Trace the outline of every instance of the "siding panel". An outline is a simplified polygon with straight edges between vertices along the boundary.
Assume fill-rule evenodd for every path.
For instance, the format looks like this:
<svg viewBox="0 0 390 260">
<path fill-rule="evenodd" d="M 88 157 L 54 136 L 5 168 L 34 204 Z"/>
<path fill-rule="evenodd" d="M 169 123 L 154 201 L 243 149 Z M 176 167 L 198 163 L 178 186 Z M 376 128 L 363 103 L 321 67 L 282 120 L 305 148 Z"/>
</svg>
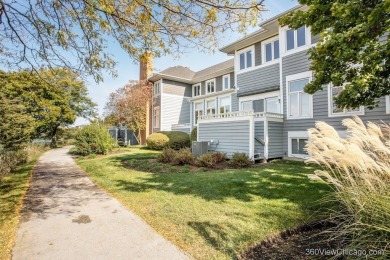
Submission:
<svg viewBox="0 0 390 260">
<path fill-rule="evenodd" d="M 170 131 L 172 124 L 179 124 L 190 123 L 190 103 L 187 98 L 185 98 L 178 96 L 167 94 L 162 94 L 163 105 L 160 107 L 161 111 L 161 127 L 160 127 L 162 131 Z"/>
<path fill-rule="evenodd" d="M 239 93 L 248 91 L 259 90 L 263 88 L 267 88 L 280 85 L 280 74 L 279 63 L 271 65 L 265 67 L 237 75 L 237 84 L 239 87 Z"/>
<path fill-rule="evenodd" d="M 218 140 L 219 142 L 218 146 L 216 147 L 216 151 L 225 152 L 230 157 L 233 153 L 238 152 L 243 152 L 249 155 L 249 120 L 241 120 L 239 121 L 229 121 L 209 123 L 199 123 L 198 128 L 199 141 L 203 141 Z"/>
<path fill-rule="evenodd" d="M 264 122 L 262 121 L 257 121 L 259 122 L 255 122 L 255 138 L 265 140 L 264 135 Z M 254 153 L 257 154 L 258 152 L 261 156 L 259 157 L 264 157 L 264 145 L 259 142 L 255 139 L 254 143 L 255 145 L 255 149 Z"/>
<path fill-rule="evenodd" d="M 192 96 L 192 89 L 191 85 L 184 83 L 174 81 L 163 79 L 163 93 L 181 96 L 185 96 L 190 97 Z"/>
<path fill-rule="evenodd" d="M 273 122 L 269 121 L 268 124 L 268 158 L 274 158 L 283 157 L 283 123 L 281 122 Z"/>
</svg>

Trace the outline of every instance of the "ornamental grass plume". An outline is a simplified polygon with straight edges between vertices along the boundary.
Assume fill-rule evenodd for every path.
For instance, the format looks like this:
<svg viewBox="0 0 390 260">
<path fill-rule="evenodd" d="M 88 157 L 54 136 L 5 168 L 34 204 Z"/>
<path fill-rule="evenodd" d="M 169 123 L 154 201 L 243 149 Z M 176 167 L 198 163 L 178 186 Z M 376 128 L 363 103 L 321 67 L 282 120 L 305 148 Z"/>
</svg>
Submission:
<svg viewBox="0 0 390 260">
<path fill-rule="evenodd" d="M 347 240 L 351 249 L 366 249 L 383 250 L 388 253 L 381 256 L 385 258 L 389 256 L 390 244 L 390 126 L 386 123 L 376 124 L 369 121 L 366 126 L 359 117 L 344 119 L 342 123 L 347 129 L 347 137 L 343 139 L 333 127 L 324 122 L 317 122 L 315 127 L 309 130 L 309 140 L 306 147 L 310 157 L 305 162 L 319 164 L 323 170 L 317 170 L 310 178 L 327 182 L 335 191 L 336 200 L 340 203 L 341 209 L 336 213 L 340 223 L 334 231 L 335 237 L 342 237 Z"/>
</svg>

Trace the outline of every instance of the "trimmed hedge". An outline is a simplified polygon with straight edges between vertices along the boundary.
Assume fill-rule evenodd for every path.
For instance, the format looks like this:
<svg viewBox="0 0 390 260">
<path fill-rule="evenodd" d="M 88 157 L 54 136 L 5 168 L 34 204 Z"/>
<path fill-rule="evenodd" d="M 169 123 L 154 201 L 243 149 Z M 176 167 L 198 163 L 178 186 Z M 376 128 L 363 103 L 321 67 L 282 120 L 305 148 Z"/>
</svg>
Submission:
<svg viewBox="0 0 390 260">
<path fill-rule="evenodd" d="M 190 139 L 188 134 L 183 132 L 177 131 L 160 131 L 162 132 L 158 132 L 167 136 L 169 140 L 167 146 L 167 147 L 171 148 L 175 150 L 179 150 L 183 148 L 187 148 L 191 146 L 191 144 Z"/>
<path fill-rule="evenodd" d="M 162 133 L 152 133 L 154 134 L 149 135 L 146 140 L 147 145 L 150 149 L 157 150 L 162 150 L 168 146 L 169 139 L 167 135 Z"/>
</svg>

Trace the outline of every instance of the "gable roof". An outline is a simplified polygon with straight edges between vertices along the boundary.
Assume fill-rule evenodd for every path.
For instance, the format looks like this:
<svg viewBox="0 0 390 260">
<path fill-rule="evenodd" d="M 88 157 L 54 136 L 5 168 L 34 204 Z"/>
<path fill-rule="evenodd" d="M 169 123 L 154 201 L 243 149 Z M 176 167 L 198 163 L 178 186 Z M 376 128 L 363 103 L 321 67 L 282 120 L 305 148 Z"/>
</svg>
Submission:
<svg viewBox="0 0 390 260">
<path fill-rule="evenodd" d="M 196 72 L 192 71 L 189 67 L 179 66 L 170 67 L 160 72 L 154 74 L 147 79 L 153 82 L 157 81 L 163 78 L 166 79 L 178 81 L 191 84 L 195 83 L 219 76 L 223 74 L 226 74 L 234 70 L 234 59 L 231 59 L 220 63 L 206 68 Z"/>
</svg>

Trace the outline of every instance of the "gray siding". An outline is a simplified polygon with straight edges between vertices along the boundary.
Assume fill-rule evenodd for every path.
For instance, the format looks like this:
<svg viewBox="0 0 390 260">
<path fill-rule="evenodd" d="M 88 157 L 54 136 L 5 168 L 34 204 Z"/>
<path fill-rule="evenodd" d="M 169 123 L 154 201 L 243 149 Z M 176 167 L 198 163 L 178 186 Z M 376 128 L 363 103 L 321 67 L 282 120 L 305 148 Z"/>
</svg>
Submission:
<svg viewBox="0 0 390 260">
<path fill-rule="evenodd" d="M 223 75 L 222 75 L 215 78 L 216 80 L 216 92 L 222 91 L 223 85 L 223 80 L 222 82 Z M 205 82 L 206 84 L 207 79 L 206 81 L 201 81 L 201 95 L 205 95 L 206 93 L 206 87 Z M 234 72 L 231 72 L 230 75 L 230 86 L 232 89 L 235 83 L 234 78 Z M 209 80 L 214 78 L 212 78 L 208 79 Z M 192 93 L 191 94 L 192 96 Z"/>
<path fill-rule="evenodd" d="M 288 97 L 286 93 L 286 76 L 308 71 L 309 71 L 310 62 L 305 50 L 301 52 L 284 57 L 282 61 L 283 71 L 283 97 L 284 95 L 283 104 L 284 115 L 283 132 L 283 150 L 287 156 L 288 144 L 288 131 L 304 131 L 315 126 L 315 121 L 324 121 L 333 126 L 336 130 L 343 131 L 346 129 L 342 124 L 342 120 L 351 116 L 328 117 L 328 88 L 326 87 L 321 91 L 316 92 L 313 96 L 313 119 L 286 119 L 287 111 L 287 105 L 286 101 Z M 386 113 L 386 108 L 385 99 L 383 96 L 379 101 L 379 106 L 371 110 L 365 109 L 365 116 L 359 116 L 362 120 L 367 121 L 378 122 L 383 121 L 390 122 L 390 115 Z"/>
<path fill-rule="evenodd" d="M 255 138 L 264 140 L 264 122 L 262 121 L 257 121 L 259 122 L 255 122 L 255 134 L 254 132 Z M 254 153 L 257 154 L 259 153 L 261 156 L 259 157 L 263 158 L 264 156 L 264 145 L 259 142 L 255 139 L 254 143 L 255 147 L 254 149 Z"/>
<path fill-rule="evenodd" d="M 268 158 L 275 158 L 282 157 L 284 156 L 283 149 L 283 123 L 281 122 L 273 122 L 269 121 L 268 124 Z"/>
<path fill-rule="evenodd" d="M 233 72 L 231 73 L 230 74 L 230 88 L 234 88 L 235 84 L 235 79 L 234 72 Z"/>
<path fill-rule="evenodd" d="M 190 97 L 192 96 L 192 86 L 188 84 L 174 81 L 163 79 L 163 93 L 181 96 L 185 96 Z"/>
<path fill-rule="evenodd" d="M 216 92 L 221 91 L 222 91 L 222 76 L 218 76 L 220 77 L 216 77 L 216 84 L 215 82 L 216 86 Z"/>
<path fill-rule="evenodd" d="M 318 35 L 312 35 L 311 38 L 311 44 L 313 44 L 317 43 L 320 37 L 320 34 L 316 34 Z"/>
<path fill-rule="evenodd" d="M 190 134 L 190 128 L 188 127 L 174 127 L 173 126 L 172 131 L 178 131 L 183 132 L 189 134 Z"/>
<path fill-rule="evenodd" d="M 242 120 L 238 121 L 229 121 L 210 123 L 198 123 L 198 129 L 199 141 L 204 141 L 217 140 L 220 142 L 216 148 L 217 151 L 224 152 L 229 156 L 236 152 L 243 152 L 249 155 L 249 120 Z"/>
<path fill-rule="evenodd" d="M 239 98 L 237 97 L 237 93 L 232 93 L 231 98 L 232 102 L 231 106 L 232 104 L 232 112 L 240 111 L 239 110 Z"/>
<path fill-rule="evenodd" d="M 263 68 L 254 70 L 237 75 L 237 84 L 239 88 L 239 92 L 245 92 L 265 88 L 267 88 L 280 85 L 280 74 L 279 63 L 270 65 Z"/>
</svg>

